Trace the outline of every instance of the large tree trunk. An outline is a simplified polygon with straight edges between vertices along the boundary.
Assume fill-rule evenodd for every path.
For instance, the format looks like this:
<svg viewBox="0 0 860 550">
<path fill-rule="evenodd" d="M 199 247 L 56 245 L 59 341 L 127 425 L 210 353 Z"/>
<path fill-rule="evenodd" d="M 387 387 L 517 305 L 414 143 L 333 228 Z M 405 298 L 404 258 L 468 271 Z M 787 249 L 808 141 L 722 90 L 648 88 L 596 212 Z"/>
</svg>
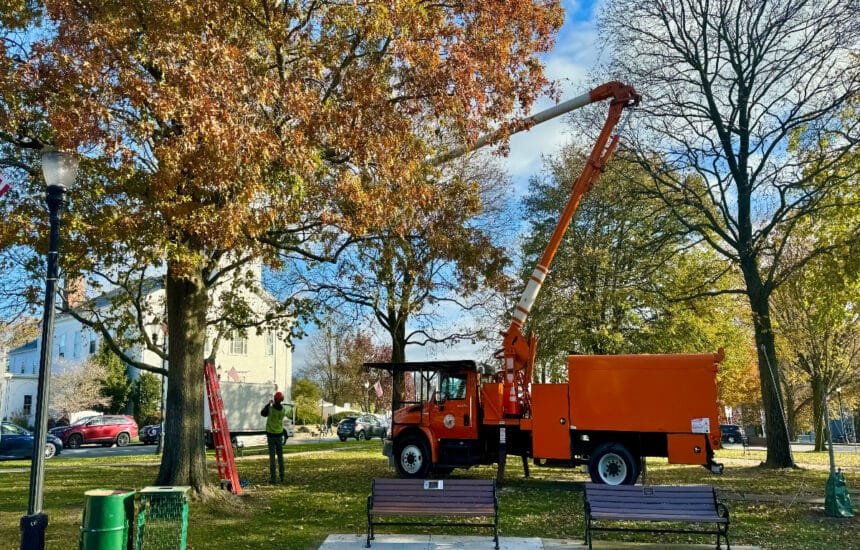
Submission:
<svg viewBox="0 0 860 550">
<path fill-rule="evenodd" d="M 397 319 L 391 326 L 390 334 L 392 343 L 391 362 L 396 363 L 405 362 L 406 333 L 405 320 L 401 315 L 399 318 L 393 310 L 389 310 L 389 319 Z M 394 373 L 394 378 L 392 386 L 395 394 L 393 397 L 396 402 L 404 402 L 406 398 L 406 392 L 404 376 L 402 372 Z"/>
<path fill-rule="evenodd" d="M 824 381 L 819 373 L 812 369 L 810 376 L 811 381 L 813 413 L 813 429 L 815 434 L 814 447 L 814 451 L 821 451 L 825 450 L 824 444 L 826 436 L 826 428 L 824 418 L 824 404 L 823 400 L 824 390 Z"/>
<path fill-rule="evenodd" d="M 164 452 L 156 484 L 161 485 L 188 485 L 199 493 L 205 493 L 209 485 L 206 469 L 205 447 L 203 435 L 203 424 L 204 374 L 203 365 L 206 330 L 206 316 L 208 308 L 208 293 L 199 270 L 179 277 L 174 275 L 173 265 L 169 264 L 166 282 L 169 344 L 168 356 L 169 362 Z"/>
<path fill-rule="evenodd" d="M 767 454 L 765 466 L 771 468 L 794 467 L 783 409 L 780 386 L 777 382 L 780 378 L 779 367 L 776 361 L 775 344 L 769 310 L 769 295 L 764 288 L 756 265 L 753 260 L 746 261 L 742 258 L 741 264 L 746 282 L 753 320 L 763 406 L 765 413 L 765 435 L 767 439 Z"/>
</svg>

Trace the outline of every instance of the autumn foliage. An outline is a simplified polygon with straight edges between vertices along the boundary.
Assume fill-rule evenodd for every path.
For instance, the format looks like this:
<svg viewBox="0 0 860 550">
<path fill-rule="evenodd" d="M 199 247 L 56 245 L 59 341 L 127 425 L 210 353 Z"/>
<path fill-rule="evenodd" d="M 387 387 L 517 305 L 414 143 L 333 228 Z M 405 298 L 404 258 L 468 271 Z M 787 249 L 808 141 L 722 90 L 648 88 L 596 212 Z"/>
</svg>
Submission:
<svg viewBox="0 0 860 550">
<path fill-rule="evenodd" d="M 356 234 L 383 224 L 397 209 L 433 210 L 434 178 L 419 177 L 439 135 L 469 141 L 499 123 L 525 113 L 538 95 L 552 91 L 536 55 L 549 50 L 563 17 L 557 0 L 364 1 L 270 0 L 121 1 L 51 0 L 39 4 L 12 0 L 0 4 L 0 148 L 13 152 L 1 161 L 32 176 L 4 207 L 8 222 L 0 230 L 0 248 L 44 244 L 44 217 L 40 203 L 33 151 L 46 143 L 81 152 L 86 157 L 64 226 L 62 266 L 65 273 L 121 274 L 130 266 L 167 267 L 170 378 L 167 415 L 183 416 L 183 423 L 169 426 L 159 483 L 206 485 L 205 468 L 195 430 L 202 418 L 201 373 L 209 289 L 230 250 L 239 260 L 256 257 L 277 265 L 270 237 L 299 229 L 333 226 Z"/>
</svg>

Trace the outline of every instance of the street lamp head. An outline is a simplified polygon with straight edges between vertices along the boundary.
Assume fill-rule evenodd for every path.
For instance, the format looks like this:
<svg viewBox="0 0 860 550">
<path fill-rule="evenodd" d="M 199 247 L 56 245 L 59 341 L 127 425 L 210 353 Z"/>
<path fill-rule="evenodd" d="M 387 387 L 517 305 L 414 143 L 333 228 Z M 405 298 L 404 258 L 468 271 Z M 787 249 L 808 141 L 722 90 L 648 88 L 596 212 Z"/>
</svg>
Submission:
<svg viewBox="0 0 860 550">
<path fill-rule="evenodd" d="M 78 164 L 79 160 L 77 155 L 73 153 L 51 149 L 43 150 L 42 157 L 42 169 L 45 180 L 48 187 L 58 187 L 65 190 L 71 187 L 75 181 L 78 169 Z"/>
<path fill-rule="evenodd" d="M 841 386 L 839 386 L 835 388 L 835 391 L 838 393 L 836 394 L 841 394 L 842 389 Z"/>
</svg>

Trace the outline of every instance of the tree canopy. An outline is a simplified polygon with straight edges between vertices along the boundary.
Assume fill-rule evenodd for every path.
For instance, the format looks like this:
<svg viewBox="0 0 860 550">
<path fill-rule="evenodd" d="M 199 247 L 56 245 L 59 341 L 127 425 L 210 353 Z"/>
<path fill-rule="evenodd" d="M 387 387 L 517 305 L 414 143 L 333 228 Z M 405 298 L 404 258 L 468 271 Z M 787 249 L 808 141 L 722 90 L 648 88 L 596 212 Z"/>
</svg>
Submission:
<svg viewBox="0 0 860 550">
<path fill-rule="evenodd" d="M 85 157 L 64 225 L 61 267 L 67 279 L 81 274 L 119 281 L 128 268 L 165 272 L 169 380 L 165 450 L 157 483 L 205 488 L 208 482 L 199 430 L 203 415 L 202 368 L 210 289 L 228 272 L 254 257 L 278 264 L 272 246 L 296 248 L 296 236 L 334 226 L 357 234 L 387 218 L 391 204 L 421 204 L 431 197 L 432 180 L 417 186 L 413 176 L 433 150 L 422 137 L 439 128 L 468 140 L 529 107 L 538 95 L 551 90 L 536 55 L 549 49 L 563 16 L 557 1 L 472 0 L 454 3 L 396 2 L 225 0 L 96 3 L 56 0 L 40 3 L 16 2 L 0 16 L 0 162 L 24 183 L 5 195 L 1 207 L 8 222 L 0 228 L 0 251 L 32 250 L 36 253 L 22 259 L 6 254 L 5 261 L 39 274 L 39 254 L 45 251 L 46 224 L 39 201 L 36 152 L 46 144 L 81 152 Z M 160 356 L 165 354 L 140 330 L 140 340 Z M 392 186 L 407 183 L 403 193 L 391 193 Z M 236 256 L 225 265 L 228 250 Z"/>
<path fill-rule="evenodd" d="M 646 189 L 651 179 L 621 152 L 613 160 L 597 185 L 584 196 L 555 258 L 553 268 L 527 323 L 539 339 L 536 373 L 545 381 L 557 381 L 565 378 L 567 354 L 660 353 L 704 353 L 726 348 L 727 356 L 719 371 L 720 381 L 741 377 L 751 362 L 748 325 L 738 314 L 737 299 L 731 295 L 704 297 L 701 290 L 725 288 L 729 284 L 719 259 L 687 232 Z M 530 238 L 524 242 L 524 268 L 527 273 L 542 253 L 559 216 L 559 205 L 567 200 L 572 182 L 577 178 L 588 153 L 570 145 L 546 159 L 545 178 L 532 180 L 526 202 L 526 213 L 532 229 Z M 733 406 L 742 401 L 733 384 L 721 384 L 723 402 Z"/>
<path fill-rule="evenodd" d="M 634 128 L 637 161 L 656 182 L 655 194 L 691 232 L 698 236 L 740 273 L 743 283 L 733 290 L 747 297 L 753 325 L 768 439 L 767 467 L 785 467 L 792 464 L 778 383 L 780 371 L 776 356 L 769 301 L 775 289 L 810 258 L 834 250 L 823 242 L 802 259 L 784 255 L 799 220 L 808 215 L 823 217 L 835 214 L 846 205 L 832 192 L 857 174 L 833 169 L 856 149 L 859 120 L 841 117 L 846 101 L 860 91 L 860 74 L 853 51 L 857 43 L 856 4 L 835 0 L 813 3 L 802 0 L 671 0 L 636 0 L 622 4 L 608 4 L 600 22 L 612 52 L 613 71 L 634 82 L 644 97 Z"/>
</svg>

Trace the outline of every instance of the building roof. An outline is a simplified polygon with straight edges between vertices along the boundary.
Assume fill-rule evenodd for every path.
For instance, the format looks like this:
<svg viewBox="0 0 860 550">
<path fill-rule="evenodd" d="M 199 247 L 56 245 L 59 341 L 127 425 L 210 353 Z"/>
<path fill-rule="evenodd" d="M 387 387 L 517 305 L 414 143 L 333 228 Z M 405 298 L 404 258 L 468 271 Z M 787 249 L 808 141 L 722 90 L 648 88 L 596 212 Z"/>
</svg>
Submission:
<svg viewBox="0 0 860 550">
<path fill-rule="evenodd" d="M 9 350 L 8 354 L 10 355 L 14 353 L 17 353 L 31 350 L 36 349 L 37 345 L 37 340 L 35 339 L 23 345 L 10 350 Z"/>
</svg>

